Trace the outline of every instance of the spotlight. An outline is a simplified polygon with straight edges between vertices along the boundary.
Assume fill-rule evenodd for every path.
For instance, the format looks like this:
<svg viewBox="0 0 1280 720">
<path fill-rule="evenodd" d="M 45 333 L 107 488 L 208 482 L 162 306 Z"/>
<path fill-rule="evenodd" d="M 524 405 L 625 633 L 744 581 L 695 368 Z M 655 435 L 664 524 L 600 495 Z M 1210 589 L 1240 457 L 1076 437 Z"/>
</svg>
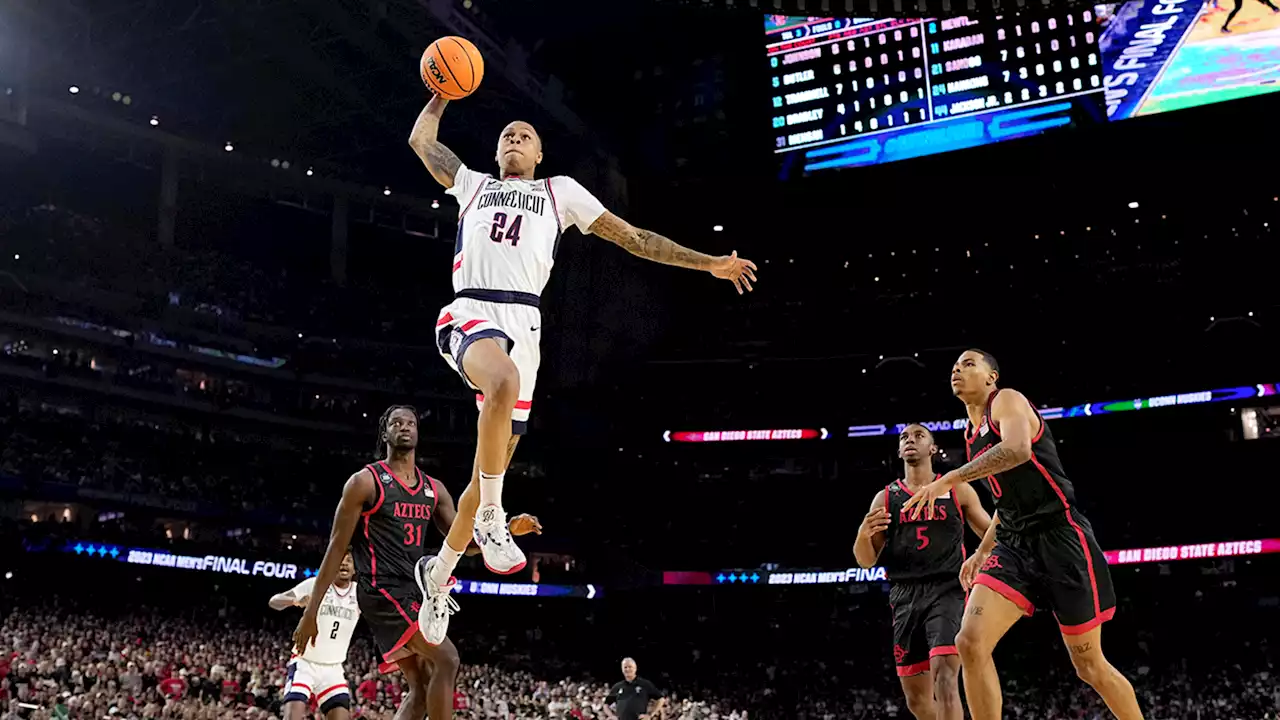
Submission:
<svg viewBox="0 0 1280 720">
<path fill-rule="evenodd" d="M 69 93 L 74 95 L 80 93 L 80 88 L 76 85 L 71 85 L 68 89 Z"/>
<path fill-rule="evenodd" d="M 1137 201 L 1133 201 L 1128 204 L 1129 209 L 1137 209 L 1139 208 L 1139 204 Z"/>
<path fill-rule="evenodd" d="M 150 120 L 149 124 L 154 127 L 159 125 L 159 121 L 157 116 L 153 115 Z"/>
<path fill-rule="evenodd" d="M 312 168 L 308 168 L 305 174 L 309 177 L 314 175 L 314 172 Z"/>
<path fill-rule="evenodd" d="M 287 160 L 281 162 L 281 167 L 286 170 L 290 168 L 290 164 Z"/>
<path fill-rule="evenodd" d="M 384 196 L 388 196 L 392 193 L 389 187 L 384 187 L 384 191 L 383 192 Z"/>
<path fill-rule="evenodd" d="M 111 96 L 112 101 L 120 102 L 123 96 L 120 92 L 114 92 Z"/>
<path fill-rule="evenodd" d="M 11 572 L 6 572 L 5 575 L 5 579 L 10 581 L 13 577 L 13 573 Z"/>
<path fill-rule="evenodd" d="M 125 95 L 122 98 L 122 103 L 127 106 L 131 105 L 132 101 L 131 96 Z"/>
<path fill-rule="evenodd" d="M 431 206 L 433 209 L 437 209 L 441 206 L 438 200 L 432 200 Z"/>
<path fill-rule="evenodd" d="M 713 231 L 716 232 L 722 232 L 724 228 L 723 225 L 718 224 L 713 226 Z"/>
<path fill-rule="evenodd" d="M 232 152 L 234 148 L 233 144 L 229 141 L 227 141 L 224 147 L 225 152 Z"/>
<path fill-rule="evenodd" d="M 270 162 L 271 166 L 274 168 L 278 168 L 280 167 L 280 163 L 279 159 L 273 158 Z"/>
<path fill-rule="evenodd" d="M 20 254 L 15 253 L 14 256 L 14 260 L 20 260 Z"/>
</svg>

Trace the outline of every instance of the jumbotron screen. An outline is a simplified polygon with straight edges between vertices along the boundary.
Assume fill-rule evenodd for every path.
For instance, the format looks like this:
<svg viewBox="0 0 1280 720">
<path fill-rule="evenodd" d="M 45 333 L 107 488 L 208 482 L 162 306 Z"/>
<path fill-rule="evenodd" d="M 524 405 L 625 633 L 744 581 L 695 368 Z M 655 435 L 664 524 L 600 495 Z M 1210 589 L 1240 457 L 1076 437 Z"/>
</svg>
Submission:
<svg viewBox="0 0 1280 720">
<path fill-rule="evenodd" d="M 1230 0 L 1203 3 L 1191 0 L 1132 0 L 1128 2 L 1101 5 L 1095 10 L 1105 28 L 1099 42 L 1105 69 L 1106 102 L 1109 120 L 1119 120 L 1280 91 L 1280 14 L 1274 13 L 1265 3 L 1249 0 L 1238 7 Z"/>
<path fill-rule="evenodd" d="M 1103 63 L 1098 44 L 1102 29 L 1093 8 L 1023 11 L 993 18 L 868 19 L 765 16 L 774 152 L 780 156 L 782 177 L 829 169 L 872 165 L 1028 136 L 1059 127 L 1104 121 Z"/>
</svg>

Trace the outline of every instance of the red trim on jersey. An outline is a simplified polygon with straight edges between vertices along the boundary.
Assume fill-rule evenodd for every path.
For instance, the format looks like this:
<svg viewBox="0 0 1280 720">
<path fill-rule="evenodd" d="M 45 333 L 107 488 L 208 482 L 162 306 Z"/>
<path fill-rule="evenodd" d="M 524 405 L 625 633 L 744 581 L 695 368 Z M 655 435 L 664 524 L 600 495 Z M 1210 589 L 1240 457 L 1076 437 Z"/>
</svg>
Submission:
<svg viewBox="0 0 1280 720">
<path fill-rule="evenodd" d="M 342 684 L 332 686 L 322 691 L 316 695 L 317 700 L 321 700 L 326 695 L 336 690 L 343 690 L 349 693 L 349 687 L 344 683 Z"/>
<path fill-rule="evenodd" d="M 471 330 L 475 326 L 488 321 L 483 319 L 474 319 L 464 323 L 460 328 L 462 332 L 467 332 Z"/>
<path fill-rule="evenodd" d="M 909 496 L 913 496 L 914 494 L 906 484 L 901 479 L 897 479 L 896 482 Z"/>
<path fill-rule="evenodd" d="M 452 270 L 455 272 L 459 270 L 462 266 L 462 259 L 463 258 L 459 257 L 452 266 Z"/>
<path fill-rule="evenodd" d="M 383 674 L 389 674 L 400 670 L 399 665 L 393 662 L 381 662 L 378 666 L 379 672 Z"/>
<path fill-rule="evenodd" d="M 1031 441 L 1032 444 L 1038 442 L 1042 437 L 1044 433 L 1046 425 L 1045 421 L 1035 409 L 1033 405 L 1033 408 L 1040 423 L 1039 429 Z"/>
<path fill-rule="evenodd" d="M 984 585 L 1012 602 L 1028 616 L 1034 615 L 1034 605 L 1024 595 L 1005 583 L 987 574 L 979 574 L 974 581 L 974 585 Z"/>
<path fill-rule="evenodd" d="M 308 698 L 312 697 L 314 694 L 310 686 L 300 683 L 295 683 L 291 682 L 286 692 L 296 689 L 294 688 L 305 688 Z"/>
<path fill-rule="evenodd" d="M 1097 627 L 1104 622 L 1111 620 L 1115 614 L 1115 607 L 1108 609 L 1097 615 L 1091 620 L 1083 624 L 1072 626 L 1060 625 L 1060 630 L 1063 635 L 1081 635 Z"/>
<path fill-rule="evenodd" d="M 1033 452 L 1031 462 L 1043 476 L 1064 506 L 1064 513 L 1067 521 L 1078 537 L 1086 562 L 1094 604 L 1095 616 L 1101 615 L 1100 601 L 1093 559 L 1083 530 L 1074 519 L 1071 512 L 1071 507 L 1060 487 L 1054 480 L 1048 471 L 1040 462 Z"/>
<path fill-rule="evenodd" d="M 991 408 L 995 398 L 1001 391 L 1001 388 L 997 388 L 989 395 L 986 406 L 984 417 L 986 423 L 992 432 L 999 438 L 1001 437 L 997 424 L 991 416 Z"/>
<path fill-rule="evenodd" d="M 370 573 L 371 586 L 377 589 L 376 560 L 376 555 L 369 531 L 369 515 L 364 516 L 364 533 L 369 549 L 371 566 Z"/>
<path fill-rule="evenodd" d="M 396 643 L 393 648 L 383 655 L 383 660 L 387 662 L 389 657 L 404 648 L 419 631 L 418 623 L 411 621 L 400 606 L 391 595 L 384 590 L 382 590 L 383 595 L 390 600 L 408 624 L 409 625 L 401 637 Z"/>
<path fill-rule="evenodd" d="M 379 461 L 378 464 L 398 482 L 406 492 L 412 495 L 417 493 L 422 486 L 420 482 L 412 488 L 400 478 L 394 472 L 385 461 Z"/>
<path fill-rule="evenodd" d="M 959 654 L 956 646 L 939 646 L 931 649 L 929 654 L 930 658 L 941 656 L 951 656 Z"/>
<path fill-rule="evenodd" d="M 551 178 L 547 178 L 545 182 L 548 194 L 549 195 L 555 216 L 559 232 L 563 232 L 563 227 L 558 210 L 558 206 L 551 183 Z"/>
<path fill-rule="evenodd" d="M 373 465 L 368 465 L 364 468 L 369 470 L 373 476 L 375 486 L 378 491 L 378 498 L 374 505 L 369 509 L 361 513 L 367 521 L 368 517 L 377 511 L 382 505 L 385 498 L 385 494 L 380 483 L 378 481 L 378 474 Z"/>
<path fill-rule="evenodd" d="M 421 474 L 430 481 L 432 493 L 435 499 L 433 505 L 433 513 L 436 506 L 438 506 L 440 496 L 437 487 L 437 482 L 431 475 Z"/>
<path fill-rule="evenodd" d="M 466 213 L 470 210 L 473 205 L 486 184 L 486 180 L 490 178 L 487 174 L 482 176 L 483 179 L 477 185 L 477 187 L 471 199 L 459 214 L 459 222 L 461 222 Z"/>
<path fill-rule="evenodd" d="M 447 324 L 453 321 L 453 317 L 451 313 L 447 313 L 437 321 L 437 328 Z"/>
<path fill-rule="evenodd" d="M 514 404 L 514 409 L 521 410 L 527 410 L 531 409 L 531 401 L 523 401 L 519 400 Z M 476 399 L 477 403 L 484 403 L 484 394 L 477 394 Z"/>
<path fill-rule="evenodd" d="M 897 666 L 897 676 L 904 677 L 916 675 L 929 671 L 930 667 L 930 661 L 926 660 L 909 666 Z"/>
</svg>

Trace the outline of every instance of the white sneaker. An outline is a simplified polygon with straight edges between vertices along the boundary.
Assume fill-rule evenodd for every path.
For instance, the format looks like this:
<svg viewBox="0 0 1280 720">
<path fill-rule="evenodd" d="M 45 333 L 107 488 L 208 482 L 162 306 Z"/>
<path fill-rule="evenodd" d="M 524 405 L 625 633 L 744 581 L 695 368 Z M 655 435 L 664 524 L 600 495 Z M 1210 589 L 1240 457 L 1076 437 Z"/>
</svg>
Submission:
<svg viewBox="0 0 1280 720">
<path fill-rule="evenodd" d="M 508 528 L 506 514 L 503 509 L 495 505 L 489 505 L 479 509 L 476 516 L 473 534 L 476 544 L 480 547 L 486 567 L 495 574 L 507 575 L 520 571 L 526 564 L 526 557 L 514 541 Z"/>
<path fill-rule="evenodd" d="M 424 596 L 418 618 L 419 628 L 428 644 L 434 646 L 440 645 L 446 639 L 451 616 L 460 610 L 452 595 L 452 590 L 457 584 L 456 578 L 450 577 L 447 584 L 439 585 L 431 581 L 430 576 L 435 563 L 439 563 L 439 557 L 419 558 L 415 568 L 415 579 Z"/>
</svg>

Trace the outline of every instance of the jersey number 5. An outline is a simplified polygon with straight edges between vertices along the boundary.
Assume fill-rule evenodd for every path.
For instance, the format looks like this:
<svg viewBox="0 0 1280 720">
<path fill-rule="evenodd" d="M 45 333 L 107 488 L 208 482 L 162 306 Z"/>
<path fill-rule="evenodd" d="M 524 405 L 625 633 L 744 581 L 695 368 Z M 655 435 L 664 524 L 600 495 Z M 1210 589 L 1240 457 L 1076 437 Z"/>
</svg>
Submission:
<svg viewBox="0 0 1280 720">
<path fill-rule="evenodd" d="M 929 545 L 930 541 L 926 534 L 927 526 L 922 525 L 917 527 L 916 531 L 917 539 L 919 542 L 915 549 L 921 550 Z"/>
<path fill-rule="evenodd" d="M 491 241 L 500 243 L 509 239 L 513 248 L 518 244 L 522 227 L 523 215 L 517 215 L 508 223 L 509 217 L 507 213 L 499 212 L 494 214 L 490 235 Z"/>
<path fill-rule="evenodd" d="M 422 546 L 423 538 L 423 529 L 421 525 L 416 525 L 412 523 L 404 523 L 404 529 L 406 534 L 404 540 L 404 545 L 413 545 Z"/>
</svg>

